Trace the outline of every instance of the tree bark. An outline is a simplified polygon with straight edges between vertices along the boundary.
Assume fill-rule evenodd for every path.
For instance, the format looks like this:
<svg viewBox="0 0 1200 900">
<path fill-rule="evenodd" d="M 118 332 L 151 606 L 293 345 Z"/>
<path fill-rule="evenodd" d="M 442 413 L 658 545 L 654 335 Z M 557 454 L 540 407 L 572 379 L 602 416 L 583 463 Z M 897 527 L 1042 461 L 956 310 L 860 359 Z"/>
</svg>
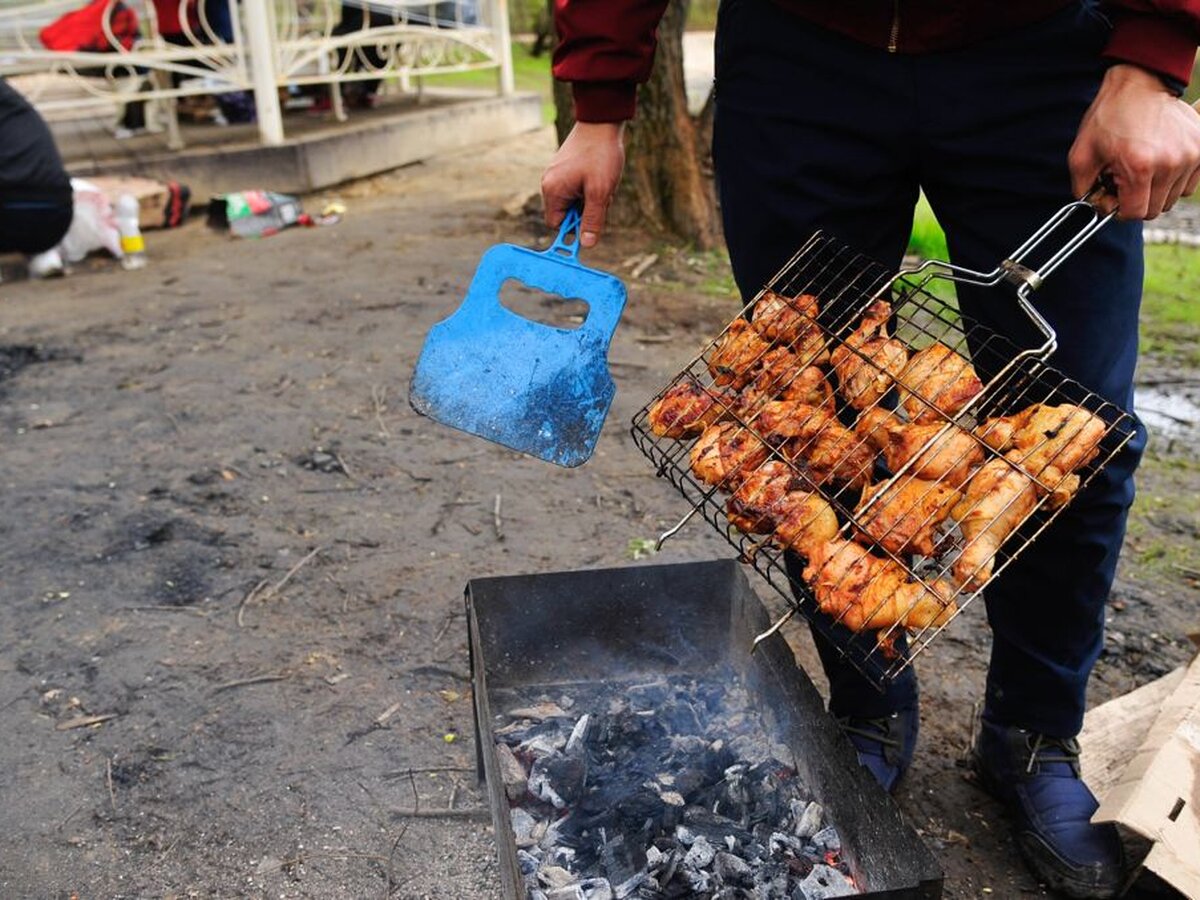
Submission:
<svg viewBox="0 0 1200 900">
<path fill-rule="evenodd" d="M 652 231 L 668 233 L 693 244 L 700 249 L 711 249 L 721 241 L 710 155 L 713 98 L 711 93 L 699 117 L 689 114 L 684 80 L 682 38 L 690 0 L 671 0 L 658 29 L 658 46 L 651 78 L 639 89 L 637 117 L 626 127 L 626 169 L 608 218 L 614 224 L 647 228 Z M 560 145 L 574 124 L 569 85 L 555 82 L 556 130 Z"/>
<path fill-rule="evenodd" d="M 671 0 L 658 29 L 658 48 L 650 80 L 639 89 L 637 117 L 627 128 L 625 175 L 610 216 L 618 224 L 644 226 L 673 233 L 705 250 L 716 246 L 720 239 L 716 199 L 709 161 L 711 130 L 688 112 L 683 65 L 682 40 L 689 0 Z"/>
</svg>

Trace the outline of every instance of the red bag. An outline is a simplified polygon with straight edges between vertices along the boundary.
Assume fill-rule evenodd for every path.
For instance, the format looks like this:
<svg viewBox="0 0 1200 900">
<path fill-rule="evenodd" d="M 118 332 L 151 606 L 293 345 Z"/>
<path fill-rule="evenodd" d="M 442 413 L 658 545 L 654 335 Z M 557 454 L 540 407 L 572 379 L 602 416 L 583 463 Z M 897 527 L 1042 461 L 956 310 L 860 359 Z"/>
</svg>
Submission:
<svg viewBox="0 0 1200 900">
<path fill-rule="evenodd" d="M 104 22 L 107 9 L 111 6 L 112 10 L 109 22 L 112 33 L 123 50 L 131 49 L 138 35 L 138 20 L 135 12 L 119 0 L 91 0 L 83 8 L 67 13 L 38 32 L 40 40 L 47 49 L 54 51 L 113 52 L 119 48 L 114 47 L 105 31 Z"/>
</svg>

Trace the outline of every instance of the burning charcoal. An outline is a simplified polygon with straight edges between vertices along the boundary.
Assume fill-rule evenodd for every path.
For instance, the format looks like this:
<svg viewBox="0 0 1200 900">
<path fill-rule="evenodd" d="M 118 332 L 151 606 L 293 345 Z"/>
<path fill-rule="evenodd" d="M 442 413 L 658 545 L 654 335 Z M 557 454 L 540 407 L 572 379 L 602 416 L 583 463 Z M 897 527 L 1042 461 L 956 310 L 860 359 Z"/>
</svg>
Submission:
<svg viewBox="0 0 1200 900">
<path fill-rule="evenodd" d="M 776 832 L 771 834 L 768 845 L 769 851 L 773 857 L 789 851 L 795 854 L 799 854 L 803 852 L 804 848 L 803 842 L 799 839 L 792 835 L 781 832 Z"/>
<path fill-rule="evenodd" d="M 577 878 L 564 868 L 551 865 L 543 865 L 538 871 L 537 876 L 540 883 L 546 887 L 548 892 L 553 896 L 553 891 L 569 886 L 576 886 Z"/>
<path fill-rule="evenodd" d="M 518 849 L 517 856 L 519 865 L 522 875 L 535 875 L 540 863 L 537 858 L 530 853 L 523 849 Z"/>
<path fill-rule="evenodd" d="M 534 828 L 537 823 L 533 816 L 527 811 L 518 807 L 510 810 L 511 822 L 515 840 L 518 848 L 526 848 L 535 844 L 531 836 Z"/>
<path fill-rule="evenodd" d="M 753 875 L 750 865 L 738 856 L 722 851 L 715 854 L 714 867 L 714 873 L 721 884 L 746 887 L 752 887 L 754 883 Z"/>
<path fill-rule="evenodd" d="M 685 865 L 695 869 L 705 869 L 714 862 L 715 850 L 706 838 L 698 835 L 687 853 L 684 860 Z"/>
<path fill-rule="evenodd" d="M 612 809 L 618 821 L 624 826 L 633 830 L 641 830 L 648 820 L 652 823 L 654 832 L 667 823 L 668 818 L 678 822 L 678 810 L 675 806 L 669 808 L 660 795 L 655 791 L 641 787 L 635 792 L 619 800 Z M 671 810 L 676 810 L 673 816 Z"/>
<path fill-rule="evenodd" d="M 625 881 L 613 887 L 613 895 L 616 900 L 625 900 L 630 897 L 639 892 L 641 887 L 649 881 L 649 876 L 644 872 L 636 873 Z"/>
<path fill-rule="evenodd" d="M 586 900 L 586 897 L 581 888 L 578 884 L 573 884 L 556 889 L 550 890 L 546 895 L 547 900 Z"/>
<path fill-rule="evenodd" d="M 855 884 L 837 869 L 819 863 L 798 887 L 798 900 L 825 900 L 858 894 Z"/>
<path fill-rule="evenodd" d="M 789 896 L 788 875 L 786 867 L 777 864 L 770 863 L 762 865 L 755 873 L 754 884 L 754 895 L 757 900 L 788 900 Z"/>
<path fill-rule="evenodd" d="M 569 755 L 578 755 L 583 752 L 590 722 L 590 715 L 584 714 L 575 725 L 566 743 L 565 752 Z"/>
<path fill-rule="evenodd" d="M 728 836 L 733 836 L 739 843 L 747 843 L 753 839 L 753 835 L 737 823 L 721 815 L 714 813 L 703 807 L 691 806 L 684 810 L 683 822 L 692 833 L 704 835 L 710 844 L 723 844 Z"/>
<path fill-rule="evenodd" d="M 677 842 L 686 847 L 691 847 L 696 840 L 696 836 L 694 832 L 682 825 L 676 826 L 675 835 Z"/>
<path fill-rule="evenodd" d="M 693 894 L 706 894 L 712 890 L 712 877 L 710 873 L 706 871 L 702 871 L 686 870 L 685 875 L 689 886 Z"/>
<path fill-rule="evenodd" d="M 669 806 L 682 808 L 687 805 L 685 799 L 678 793 L 674 791 L 662 791 L 660 796 L 664 803 Z"/>
<path fill-rule="evenodd" d="M 562 809 L 579 798 L 583 791 L 587 775 L 587 759 L 583 754 L 565 755 L 557 752 L 535 759 L 529 775 L 528 788 L 531 793 L 558 809 Z"/>
<path fill-rule="evenodd" d="M 657 867 L 660 862 L 665 856 L 656 846 L 652 845 L 647 850 L 647 864 L 648 869 L 652 870 Z"/>
<path fill-rule="evenodd" d="M 796 822 L 794 833 L 801 838 L 807 838 L 811 837 L 821 830 L 824 812 L 822 806 L 814 800 L 805 806 L 799 801 L 793 800 L 792 807 L 794 816 L 797 806 L 803 806 L 802 814 L 795 816 Z"/>
<path fill-rule="evenodd" d="M 633 707 L 640 709 L 656 709 L 666 703 L 672 694 L 671 687 L 664 678 L 651 682 L 629 686 L 624 693 Z"/>
<path fill-rule="evenodd" d="M 820 852 L 824 853 L 828 852 L 835 853 L 839 853 L 841 849 L 841 843 L 840 836 L 835 828 L 831 826 L 822 829 L 812 836 L 812 842 Z"/>
<path fill-rule="evenodd" d="M 569 869 L 576 856 L 576 852 L 573 848 L 562 846 L 557 846 L 546 852 L 546 858 L 549 863 L 553 865 Z"/>
<path fill-rule="evenodd" d="M 524 768 L 507 745 L 501 743 L 496 746 L 496 754 L 499 765 L 500 773 L 505 789 L 506 794 L 510 800 L 519 800 L 526 792 L 528 781 L 527 774 Z"/>
<path fill-rule="evenodd" d="M 711 781 L 700 768 L 686 768 L 675 775 L 675 790 L 689 802 L 693 802 L 699 794 Z"/>
<path fill-rule="evenodd" d="M 558 705 L 565 710 L 571 710 L 575 704 L 575 700 L 571 697 L 567 695 L 564 695 L 559 698 Z"/>
<path fill-rule="evenodd" d="M 578 886 L 582 893 L 584 900 L 614 900 L 614 895 L 609 881 L 603 878 L 592 878 L 581 881 Z"/>
<path fill-rule="evenodd" d="M 647 855 L 627 842 L 624 835 L 618 835 L 606 843 L 601 852 L 601 867 L 609 882 L 615 885 L 621 885 L 638 875 L 647 863 Z"/>
<path fill-rule="evenodd" d="M 528 892 L 529 896 L 529 900 L 548 900 L 547 895 L 542 891 L 535 889 L 530 889 Z"/>
<path fill-rule="evenodd" d="M 507 714 L 511 719 L 530 719 L 541 721 L 557 718 L 564 718 L 568 716 L 567 712 L 555 703 L 546 701 L 533 706 L 510 710 Z"/>
</svg>

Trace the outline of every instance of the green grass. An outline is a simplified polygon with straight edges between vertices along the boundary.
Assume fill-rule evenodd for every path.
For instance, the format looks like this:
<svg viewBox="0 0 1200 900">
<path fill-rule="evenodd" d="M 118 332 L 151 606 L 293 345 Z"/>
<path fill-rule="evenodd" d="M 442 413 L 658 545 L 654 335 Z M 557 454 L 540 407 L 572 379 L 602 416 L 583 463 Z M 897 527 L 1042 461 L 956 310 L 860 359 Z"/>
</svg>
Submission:
<svg viewBox="0 0 1200 900">
<path fill-rule="evenodd" d="M 555 113 L 552 95 L 552 83 L 550 71 L 551 59 L 548 51 L 537 57 L 532 56 L 528 45 L 522 42 L 513 41 L 512 48 L 515 88 L 519 91 L 528 91 L 538 93 L 542 100 L 542 116 L 544 124 L 553 122 Z M 425 77 L 424 84 L 431 86 L 463 88 L 496 88 L 498 76 L 496 69 L 485 69 L 465 72 Z"/>
<path fill-rule="evenodd" d="M 692 0 L 688 12 L 686 29 L 696 31 L 710 31 L 715 30 L 719 3 L 718 0 Z"/>
<path fill-rule="evenodd" d="M 1166 361 L 1191 367 L 1200 367 L 1200 250 L 1178 245 L 1146 247 L 1146 271 L 1141 320 L 1141 351 Z"/>
<path fill-rule="evenodd" d="M 926 259 L 948 260 L 949 256 L 944 233 L 923 193 L 915 210 L 911 236 L 909 241 L 908 252 Z"/>
</svg>

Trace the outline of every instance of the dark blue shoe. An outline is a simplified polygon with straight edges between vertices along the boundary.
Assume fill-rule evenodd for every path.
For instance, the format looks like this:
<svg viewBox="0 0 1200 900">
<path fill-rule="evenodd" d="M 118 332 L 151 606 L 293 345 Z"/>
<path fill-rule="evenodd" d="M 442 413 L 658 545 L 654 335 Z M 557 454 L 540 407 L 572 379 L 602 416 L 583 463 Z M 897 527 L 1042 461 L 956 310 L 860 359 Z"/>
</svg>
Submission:
<svg viewBox="0 0 1200 900">
<path fill-rule="evenodd" d="M 919 729 L 919 710 L 915 707 L 894 712 L 889 716 L 878 718 L 838 717 L 838 723 L 856 749 L 860 764 L 867 768 L 883 788 L 890 793 L 894 790 L 912 762 Z"/>
<path fill-rule="evenodd" d="M 1095 825 L 1089 822 L 1099 803 L 1079 777 L 1079 745 L 1075 739 L 1054 738 L 1013 727 L 1000 726 L 985 719 L 973 753 L 973 766 L 984 788 L 1007 806 L 1021 853 L 1034 874 L 1052 888 L 1074 898 L 1109 898 L 1117 896 L 1124 881 L 1124 856 L 1118 833 L 1112 824 Z"/>
</svg>

